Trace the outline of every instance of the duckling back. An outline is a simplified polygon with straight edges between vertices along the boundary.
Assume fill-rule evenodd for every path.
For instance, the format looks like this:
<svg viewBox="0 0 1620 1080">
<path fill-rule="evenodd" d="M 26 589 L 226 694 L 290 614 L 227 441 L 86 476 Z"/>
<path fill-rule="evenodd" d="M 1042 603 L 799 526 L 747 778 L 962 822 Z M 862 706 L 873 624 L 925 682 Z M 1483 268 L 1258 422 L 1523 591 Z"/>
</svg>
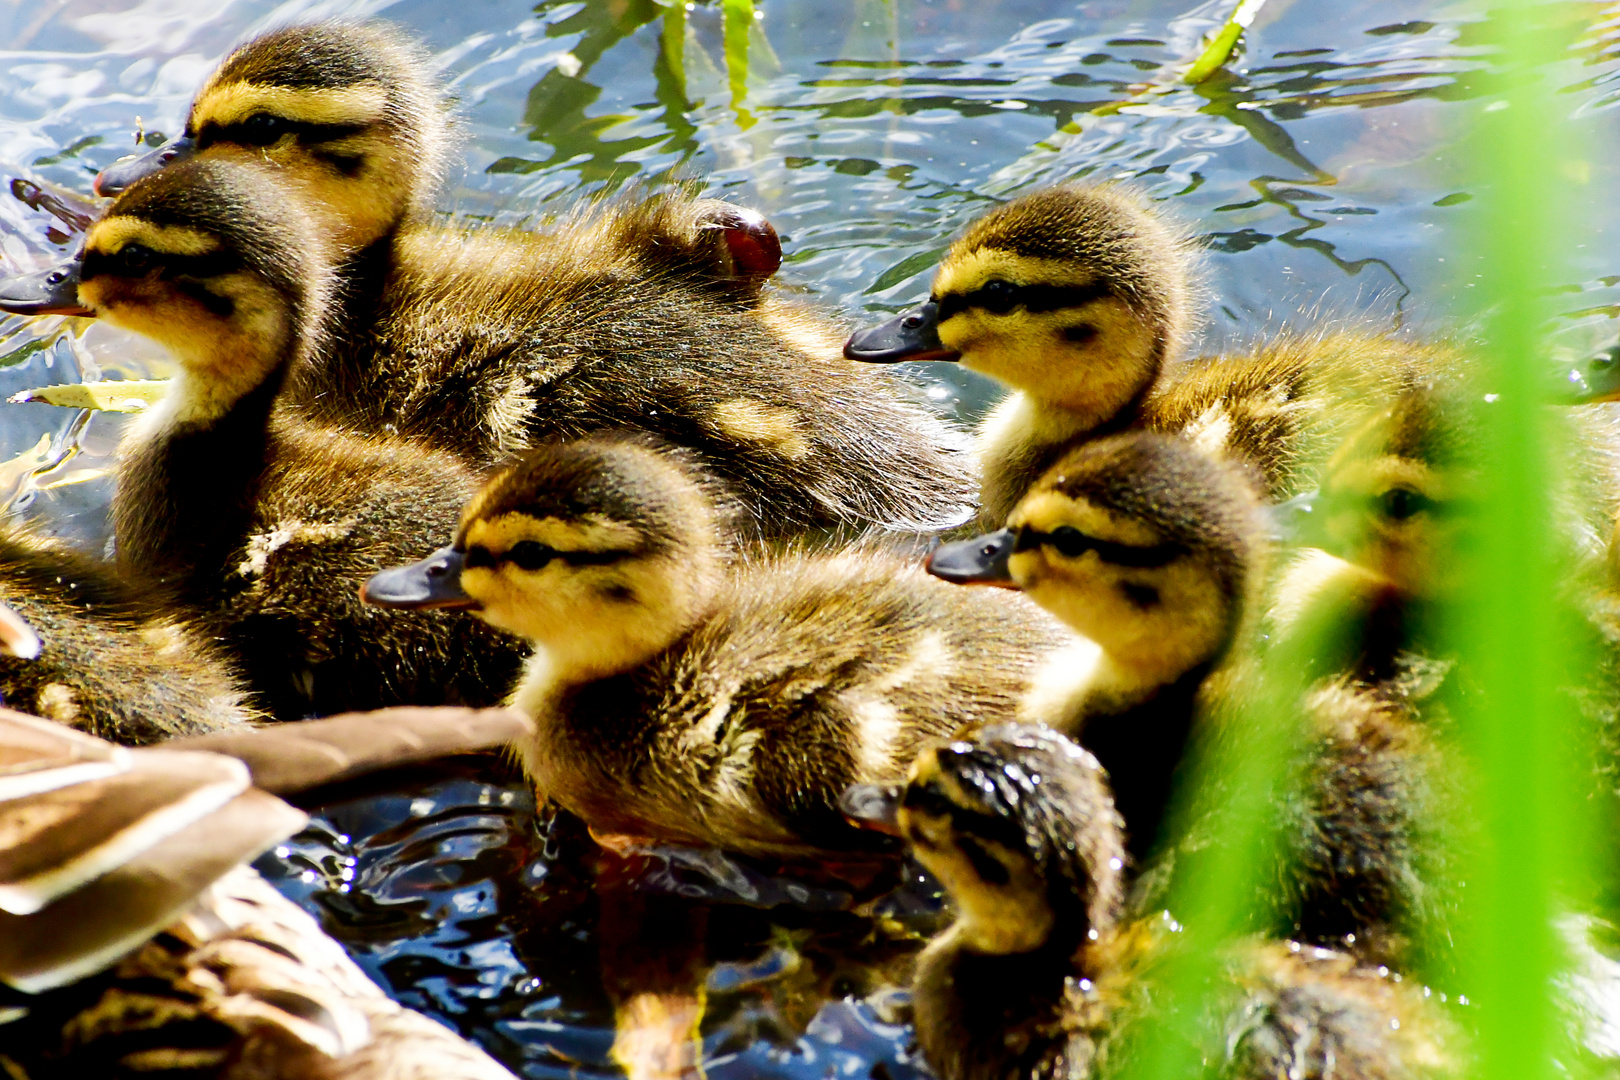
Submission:
<svg viewBox="0 0 1620 1080">
<path fill-rule="evenodd" d="M 113 568 L 63 546 L 19 532 L 0 532 L 0 601 L 15 610 L 37 633 L 42 644 L 37 658 L 0 657 L 0 692 L 7 706 L 125 744 L 140 745 L 176 736 L 245 728 L 253 714 L 246 706 L 244 683 L 211 638 L 176 605 L 119 576 Z"/>
<path fill-rule="evenodd" d="M 782 536 L 818 528 L 875 524 L 909 531 L 951 527 L 968 517 L 972 499 L 963 441 L 883 373 L 839 359 L 834 329 L 810 309 L 776 300 L 742 308 L 660 265 L 649 273 L 641 259 L 618 260 L 600 242 L 682 211 L 682 201 L 662 196 L 639 206 L 598 208 L 545 235 L 490 231 L 407 233 L 396 244 L 396 262 L 365 332 L 345 341 L 316 367 L 350 372 L 343 389 L 322 395 L 296 390 L 297 400 L 325 399 L 327 411 L 360 429 L 415 437 L 482 464 L 540 442 L 604 431 L 642 430 L 698 453 L 706 469 L 732 486 L 761 535 Z"/>
<path fill-rule="evenodd" d="M 273 30 L 234 51 L 198 92 L 180 142 L 104 173 L 99 189 L 108 194 L 175 159 L 266 160 L 276 165 L 272 182 L 320 222 L 317 241 L 335 258 L 340 286 L 333 338 L 293 379 L 289 398 L 314 419 L 375 435 L 405 434 L 456 452 L 480 468 L 535 442 L 603 430 L 640 429 L 696 450 L 736 487 L 763 535 L 782 536 L 826 528 L 928 530 L 956 525 L 970 514 L 972 487 L 958 437 L 895 382 L 840 359 L 836 328 L 812 309 L 760 294 L 782 257 L 774 230 L 756 213 L 683 192 L 597 205 L 542 234 L 492 229 L 445 228 L 422 219 L 446 142 L 438 90 L 420 49 L 386 29 L 343 22 Z"/>
<path fill-rule="evenodd" d="M 686 636 L 631 672 L 582 686 L 558 700 L 541 788 L 603 831 L 655 836 L 755 853 L 803 856 L 819 851 L 866 850 L 875 836 L 849 827 L 836 800 L 849 784 L 896 781 L 922 748 L 961 732 L 1014 717 L 1049 656 L 1070 640 L 1060 626 L 1022 598 L 999 592 L 976 596 L 931 578 L 913 564 L 879 552 L 751 559 L 732 571 L 715 594 L 711 610 Z M 571 774 L 563 763 L 576 757 L 590 767 Z"/>
</svg>

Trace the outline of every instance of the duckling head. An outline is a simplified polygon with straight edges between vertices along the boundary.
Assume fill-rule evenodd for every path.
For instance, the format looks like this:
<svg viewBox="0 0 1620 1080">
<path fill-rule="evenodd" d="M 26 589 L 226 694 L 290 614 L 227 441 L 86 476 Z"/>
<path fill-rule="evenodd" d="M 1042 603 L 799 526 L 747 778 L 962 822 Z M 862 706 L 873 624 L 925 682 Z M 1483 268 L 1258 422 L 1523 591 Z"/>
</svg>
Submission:
<svg viewBox="0 0 1620 1080">
<path fill-rule="evenodd" d="M 1268 526 L 1255 493 L 1241 473 L 1198 452 L 1183 440 L 1148 432 L 1133 432 L 1097 440 L 1072 449 L 1038 481 L 1014 509 L 1005 530 L 939 547 L 930 558 L 929 572 L 946 580 L 1017 587 L 1087 638 L 1144 685 L 1159 684 L 1220 655 L 1233 638 L 1247 596 L 1252 566 L 1262 553 Z"/>
<path fill-rule="evenodd" d="M 326 22 L 275 29 L 235 49 L 206 81 L 193 102 L 182 137 L 143 156 L 115 163 L 96 177 L 95 192 L 113 196 L 141 178 L 186 158 L 245 159 L 273 164 L 275 181 L 292 182 L 304 191 L 307 208 L 322 219 L 321 237 L 342 254 L 359 250 L 387 234 L 405 218 L 428 204 L 442 171 L 446 134 L 444 109 L 421 48 L 387 26 L 372 23 Z"/>
<path fill-rule="evenodd" d="M 1040 191 L 1006 204 L 979 219 L 952 245 L 937 270 L 929 300 L 886 323 L 855 333 L 845 346 L 849 359 L 883 362 L 924 359 L 956 360 L 1050 405 L 1106 421 L 1147 389 L 1186 336 L 1190 319 L 1189 244 L 1181 234 L 1143 209 L 1136 197 L 1122 189 L 1073 184 Z"/>
<path fill-rule="evenodd" d="M 1472 505 L 1468 495 L 1475 469 L 1461 403 L 1448 401 L 1436 386 L 1409 387 L 1390 405 L 1371 413 L 1325 465 L 1320 493 L 1316 497 L 1307 539 L 1363 572 L 1370 573 L 1395 594 L 1406 599 L 1437 599 L 1453 589 Z"/>
<path fill-rule="evenodd" d="M 674 452 L 635 438 L 604 436 L 538 447 L 491 479 L 465 510 L 455 541 L 420 563 L 375 575 L 362 589 L 362 599 L 378 606 L 406 608 L 434 607 L 468 609 L 490 624 L 531 641 L 559 678 L 594 678 L 631 668 L 677 639 L 706 611 L 723 565 L 721 515 L 713 494 L 681 464 Z"/>
<path fill-rule="evenodd" d="M 88 232 L 80 255 L 46 274 L 61 279 L 54 288 L 74 291 L 80 307 L 112 323 L 164 344 L 182 369 L 170 397 L 185 416 L 200 419 L 219 415 L 250 390 L 260 387 L 316 345 L 330 285 L 327 268 L 309 254 L 312 226 L 301 210 L 268 194 L 264 170 L 252 166 L 200 159 L 171 167 L 131 185 Z"/>
<path fill-rule="evenodd" d="M 1101 766 L 1091 754 L 1054 731 L 1034 726 L 990 726 L 972 738 L 926 749 L 913 764 L 904 788 L 855 785 L 841 801 L 853 818 L 898 832 L 910 845 L 916 857 L 950 893 L 958 909 L 957 931 L 971 949 L 990 954 L 1024 953 L 1047 944 L 1055 932 L 1075 935 L 1077 946 L 1089 930 L 1103 931 L 1115 922 L 1121 898 L 1125 857 L 1121 827 Z"/>
</svg>

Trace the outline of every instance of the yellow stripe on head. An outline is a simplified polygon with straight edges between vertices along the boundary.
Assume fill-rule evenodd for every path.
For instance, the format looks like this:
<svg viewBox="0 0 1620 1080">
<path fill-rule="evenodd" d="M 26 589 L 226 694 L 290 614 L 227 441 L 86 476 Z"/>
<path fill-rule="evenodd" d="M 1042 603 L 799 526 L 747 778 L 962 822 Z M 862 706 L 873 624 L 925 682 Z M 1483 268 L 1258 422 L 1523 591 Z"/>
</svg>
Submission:
<svg viewBox="0 0 1620 1080">
<path fill-rule="evenodd" d="M 537 518 L 521 513 L 508 513 L 487 521 L 470 517 L 465 528 L 464 543 L 467 547 L 480 546 L 499 556 L 522 541 L 534 541 L 560 552 L 632 551 L 640 545 L 643 537 L 636 529 L 624 523 L 604 519 L 595 514 L 567 522 L 555 517 Z"/>
<path fill-rule="evenodd" d="M 1026 256 L 1002 248 L 978 248 L 973 250 L 948 255 L 938 269 L 932 287 L 934 296 L 970 293 L 992 280 L 1003 280 L 1016 285 L 1048 284 L 1063 287 L 1089 286 L 1098 276 L 1090 266 L 1070 261 Z"/>
<path fill-rule="evenodd" d="M 302 123 L 326 125 L 367 125 L 383 120 L 388 108 L 388 91 L 380 83 L 362 83 L 339 88 L 299 89 L 258 83 L 229 82 L 205 87 L 193 104 L 189 126 L 195 131 L 206 125 L 230 126 L 262 113 Z"/>
<path fill-rule="evenodd" d="M 160 253 L 193 256 L 210 254 L 222 248 L 219 239 L 206 231 L 186 226 L 157 224 L 140 217 L 115 215 L 94 224 L 88 234 L 84 250 L 113 255 L 130 244 L 139 244 Z"/>
</svg>

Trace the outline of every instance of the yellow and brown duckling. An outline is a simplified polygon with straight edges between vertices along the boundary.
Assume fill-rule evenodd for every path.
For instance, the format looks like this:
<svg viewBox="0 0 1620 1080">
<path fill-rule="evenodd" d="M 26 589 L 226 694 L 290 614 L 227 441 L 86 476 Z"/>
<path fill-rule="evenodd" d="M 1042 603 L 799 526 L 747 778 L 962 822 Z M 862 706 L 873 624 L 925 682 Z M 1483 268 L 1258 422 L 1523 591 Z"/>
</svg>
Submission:
<svg viewBox="0 0 1620 1080">
<path fill-rule="evenodd" d="M 929 301 L 847 340 L 846 356 L 871 362 L 950 359 L 998 380 L 1013 390 L 980 427 L 981 522 L 999 526 L 1026 489 L 1072 443 L 1132 427 L 1181 432 L 1212 453 L 1245 461 L 1261 470 L 1269 496 L 1291 495 L 1310 483 L 1306 462 L 1322 443 L 1336 444 L 1336 416 L 1326 401 L 1374 378 L 1385 343 L 1374 337 L 1334 334 L 1280 339 L 1252 355 L 1178 363 L 1193 323 L 1192 244 L 1186 234 L 1147 210 L 1137 195 L 1118 187 L 1068 184 L 1027 195 L 981 216 L 950 248 L 936 272 Z"/>
<path fill-rule="evenodd" d="M 522 646 L 467 616 L 422 613 L 387 618 L 360 603 L 357 588 L 372 572 L 418 553 L 429 537 L 450 532 L 477 480 L 457 458 L 400 440 L 365 439 L 312 425 L 273 408 L 285 378 L 321 343 L 331 284 L 308 220 L 253 167 L 199 159 L 174 165 L 126 190 L 87 235 L 82 255 L 59 271 L 57 289 L 115 324 L 150 337 L 169 348 L 181 369 L 166 398 L 142 417 L 121 445 L 113 517 L 120 569 L 169 593 L 234 657 L 262 706 L 280 718 L 401 704 L 490 704 L 502 697 L 521 662 Z"/>
<path fill-rule="evenodd" d="M 1340 945 L 1349 940 L 1358 955 L 1436 979 L 1453 977 L 1458 962 L 1448 945 L 1465 893 L 1462 852 L 1478 840 L 1464 785 L 1470 757 L 1452 716 L 1479 693 L 1477 674 L 1455 631 L 1479 543 L 1484 439 L 1492 404 L 1456 366 L 1440 373 L 1419 365 L 1396 372 L 1396 397 L 1360 409 L 1350 436 L 1329 461 L 1302 537 L 1322 546 L 1304 550 L 1287 566 L 1269 596 L 1268 635 L 1275 649 L 1301 633 L 1315 637 L 1306 673 L 1315 677 L 1298 710 L 1305 736 L 1295 765 L 1297 786 L 1280 805 L 1284 847 L 1276 878 L 1284 925 L 1304 940 Z M 1614 816 L 1613 734 L 1619 696 L 1612 657 L 1598 645 L 1602 616 L 1594 633 L 1592 604 L 1605 575 L 1600 526 L 1612 516 L 1613 491 L 1591 467 L 1601 454 L 1562 410 L 1548 410 L 1547 435 L 1570 437 L 1575 467 L 1549 474 L 1548 556 L 1562 561 L 1551 639 L 1559 642 L 1549 673 L 1567 687 L 1588 734 L 1606 733 L 1588 806 Z"/>
<path fill-rule="evenodd" d="M 1005 725 L 923 753 L 903 788 L 851 790 L 844 803 L 858 819 L 905 836 L 915 857 L 947 888 L 958 918 L 920 957 L 912 991 L 918 1040 L 930 1065 L 943 1080 L 1009 1080 L 1104 1077 L 1119 1074 L 1130 1049 L 1153 1024 L 1155 964 L 1165 942 L 1140 926 L 1119 926 L 1124 849 L 1103 770 L 1089 754 L 1053 731 Z M 1416 986 L 1392 981 L 1326 951 L 1244 939 L 1227 947 L 1198 1047 L 1209 1074 L 1269 1080 L 1274 1077 L 1379 1080 L 1390 1077 L 1447 1075 L 1457 1067 L 1456 1035 L 1447 1020 Z"/>
<path fill-rule="evenodd" d="M 246 767 L 234 758 L 193 750 L 125 749 L 39 719 L 0 709 L 0 836 L 0 1070 L 20 1080 L 68 1075 L 357 1080 L 510 1080 L 509 1072 L 441 1025 L 392 1002 L 309 917 L 243 864 L 303 825 L 306 815 L 252 785 Z"/>
<path fill-rule="evenodd" d="M 640 836 L 786 858 L 870 850 L 873 839 L 845 823 L 835 799 L 853 781 L 897 780 L 922 747 L 959 730 L 1016 715 L 1048 660 L 1072 639 L 1062 627 L 1020 596 L 975 597 L 930 578 L 910 562 L 882 552 L 729 556 L 726 530 L 711 487 L 685 453 L 623 436 L 538 447 L 492 480 L 468 507 L 452 544 L 413 566 L 380 574 L 366 585 L 367 600 L 387 607 L 459 607 L 532 642 L 536 649 L 512 701 L 538 725 L 520 756 L 539 793 L 580 816 L 598 833 Z"/>
<path fill-rule="evenodd" d="M 218 646 L 160 595 L 117 574 L 112 567 L 61 544 L 14 529 L 0 530 L 0 599 L 38 631 L 31 650 L 14 649 L 0 659 L 0 696 L 8 707 L 54 720 L 118 743 L 141 745 L 177 736 L 243 728 L 255 714 L 245 704 L 245 687 Z"/>
<path fill-rule="evenodd" d="M 1270 523 L 1245 475 L 1171 436 L 1131 431 L 1079 445 L 1053 464 L 1010 513 L 1005 530 L 939 547 L 930 557 L 929 571 L 945 580 L 1016 587 L 1083 636 L 1064 659 L 1078 677 L 1063 685 L 1075 696 L 1047 707 L 1106 767 L 1125 823 L 1130 853 L 1140 862 L 1157 842 L 1177 768 L 1194 727 L 1206 680 L 1233 643 L 1269 544 Z"/>
<path fill-rule="evenodd" d="M 972 484 L 956 434 L 906 395 L 902 384 L 840 358 L 836 328 L 808 308 L 759 294 L 780 261 L 780 245 L 768 222 L 752 211 L 676 192 L 602 203 L 573 214 L 545 234 L 436 226 L 424 218 L 446 139 L 437 95 L 418 49 L 388 30 L 346 23 L 322 23 L 273 31 L 235 50 L 198 92 L 182 142 L 116 167 L 101 179 L 104 192 L 179 159 L 269 159 L 285 189 L 306 206 L 342 254 L 332 337 L 292 378 L 288 398 L 313 418 L 366 432 L 406 435 L 451 450 L 481 466 L 533 443 L 606 429 L 642 429 L 697 452 L 708 469 L 734 486 L 756 530 L 770 537 L 839 526 L 929 530 L 958 524 L 971 514 Z"/>
</svg>

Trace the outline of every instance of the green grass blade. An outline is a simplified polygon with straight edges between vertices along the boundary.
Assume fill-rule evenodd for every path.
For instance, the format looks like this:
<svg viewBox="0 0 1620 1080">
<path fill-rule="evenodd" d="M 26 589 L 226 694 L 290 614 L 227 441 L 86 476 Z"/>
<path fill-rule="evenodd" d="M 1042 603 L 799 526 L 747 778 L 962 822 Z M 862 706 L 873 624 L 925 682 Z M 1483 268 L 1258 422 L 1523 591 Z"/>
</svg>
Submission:
<svg viewBox="0 0 1620 1080">
<path fill-rule="evenodd" d="M 1201 83 L 1226 63 L 1244 31 L 1250 26 L 1266 0 L 1240 0 L 1239 5 L 1181 78 L 1187 84 Z"/>
<path fill-rule="evenodd" d="M 745 107 L 749 66 L 749 38 L 755 22 L 755 9 L 752 0 L 722 0 L 724 49 L 732 107 L 737 115 L 739 126 L 745 129 L 752 126 L 755 120 Z"/>
</svg>

